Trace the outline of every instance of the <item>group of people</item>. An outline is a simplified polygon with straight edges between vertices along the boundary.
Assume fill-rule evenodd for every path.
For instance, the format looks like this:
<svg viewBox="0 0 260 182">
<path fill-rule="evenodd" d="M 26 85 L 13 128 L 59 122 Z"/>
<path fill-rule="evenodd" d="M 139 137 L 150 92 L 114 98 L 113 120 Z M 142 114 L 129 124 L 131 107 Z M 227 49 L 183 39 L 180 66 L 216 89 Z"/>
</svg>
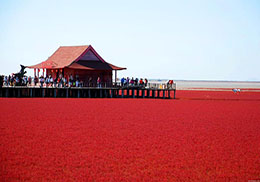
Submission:
<svg viewBox="0 0 260 182">
<path fill-rule="evenodd" d="M 58 77 L 54 78 L 50 75 L 45 77 L 45 78 L 42 76 L 38 78 L 37 75 L 34 79 L 34 84 L 35 86 L 39 83 L 41 87 L 45 87 L 43 86 L 50 87 L 83 87 L 83 81 L 79 79 L 79 77 L 80 76 L 76 75 L 75 79 L 72 74 L 67 78 L 60 74 Z"/>
<path fill-rule="evenodd" d="M 148 79 L 146 77 L 145 79 L 141 78 L 140 79 L 136 78 L 134 79 L 132 76 L 131 80 L 128 76 L 127 78 L 123 77 L 121 79 L 121 86 L 127 86 L 125 87 L 132 86 L 142 86 L 147 87 L 148 83 Z"/>
<path fill-rule="evenodd" d="M 43 75 L 39 77 L 35 76 L 35 77 L 28 76 L 30 77 L 25 76 L 21 78 L 22 77 L 14 76 L 16 75 L 3 76 L 3 86 L 31 86 L 50 87 L 84 87 L 82 86 L 92 87 L 96 86 L 100 88 L 102 84 L 100 79 L 102 78 L 98 77 L 95 84 L 94 80 L 90 76 L 87 83 L 85 83 L 81 80 L 80 80 L 78 75 L 73 76 L 72 74 L 69 76 L 64 77 L 61 73 L 58 77 L 54 78 L 50 75 L 45 77 Z"/>
<path fill-rule="evenodd" d="M 21 78 L 17 76 L 13 75 L 8 75 L 10 76 L 4 76 L 3 79 L 3 85 L 6 86 L 20 86 L 24 85 L 31 84 L 32 80 L 32 77 L 28 76 L 30 77 L 25 76 Z"/>
</svg>

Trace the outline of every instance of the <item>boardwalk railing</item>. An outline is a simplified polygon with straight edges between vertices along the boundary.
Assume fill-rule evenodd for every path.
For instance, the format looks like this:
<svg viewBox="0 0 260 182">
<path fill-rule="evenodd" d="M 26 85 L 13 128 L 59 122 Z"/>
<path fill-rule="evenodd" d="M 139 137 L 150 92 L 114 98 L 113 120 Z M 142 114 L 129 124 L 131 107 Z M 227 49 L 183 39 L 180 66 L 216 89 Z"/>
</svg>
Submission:
<svg viewBox="0 0 260 182">
<path fill-rule="evenodd" d="M 163 83 L 155 82 L 151 82 L 153 83 L 148 83 L 145 87 L 144 85 L 142 86 L 146 88 L 161 89 L 176 89 L 176 83 L 171 84 Z M 130 86 L 140 86 L 139 84 L 135 85 L 127 84 L 129 85 L 123 85 L 124 88 L 126 86 L 132 87 Z M 112 85 L 122 86 L 122 84 L 119 82 L 117 82 Z"/>
<path fill-rule="evenodd" d="M 4 86 L 0 88 L 0 97 L 18 97 L 16 98 L 25 97 L 52 97 L 57 98 L 55 97 L 66 98 L 154 98 L 171 99 L 171 98 L 175 99 L 176 92 L 176 88 L 158 88 L 156 87 L 146 88 L 138 86 L 121 87 L 117 86 L 113 87 L 38 87 L 40 86 L 35 87 L 27 86 Z"/>
</svg>

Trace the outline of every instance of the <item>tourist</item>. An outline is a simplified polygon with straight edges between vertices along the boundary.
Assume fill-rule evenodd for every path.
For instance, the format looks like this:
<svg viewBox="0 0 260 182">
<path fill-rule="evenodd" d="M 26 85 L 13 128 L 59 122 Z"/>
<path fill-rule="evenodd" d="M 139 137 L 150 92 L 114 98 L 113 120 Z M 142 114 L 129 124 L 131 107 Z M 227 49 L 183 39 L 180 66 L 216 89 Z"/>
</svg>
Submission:
<svg viewBox="0 0 260 182">
<path fill-rule="evenodd" d="M 92 77 L 89 77 L 88 84 L 89 87 L 93 86 L 92 85 Z"/>
<path fill-rule="evenodd" d="M 61 86 L 66 87 L 67 81 L 68 80 L 64 77 L 62 78 L 63 82 L 63 85 Z"/>
<path fill-rule="evenodd" d="M 144 79 L 140 78 L 139 83 L 140 86 L 143 86 L 144 84 L 143 80 Z"/>
<path fill-rule="evenodd" d="M 129 77 L 127 77 L 126 81 L 126 85 L 128 88 L 130 80 Z"/>
<path fill-rule="evenodd" d="M 24 83 L 27 87 L 28 81 L 28 77 L 26 76 L 24 76 Z"/>
<path fill-rule="evenodd" d="M 121 86 L 123 87 L 124 86 L 125 78 L 123 76 L 121 79 Z"/>
<path fill-rule="evenodd" d="M 53 76 L 49 75 L 49 82 L 52 88 L 53 85 L 53 81 L 54 82 L 52 77 Z"/>
<path fill-rule="evenodd" d="M 57 79 L 58 87 L 60 87 L 62 86 L 62 79 L 60 77 Z"/>
<path fill-rule="evenodd" d="M 139 81 L 137 77 L 134 81 L 135 86 L 139 85 L 138 84 L 138 80 Z"/>
<path fill-rule="evenodd" d="M 36 76 L 35 75 L 34 82 L 34 86 L 37 86 L 38 81 L 38 77 Z"/>
<path fill-rule="evenodd" d="M 74 79 L 73 81 L 73 76 L 74 75 L 70 74 L 69 81 L 69 87 L 72 87 L 73 83 Z"/>
<path fill-rule="evenodd" d="M 4 86 L 8 86 L 8 80 L 7 76 L 4 76 Z M 2 86 L 2 83 L 1 84 Z"/>
<path fill-rule="evenodd" d="M 128 85 L 127 84 L 127 79 L 124 78 L 124 86 Z"/>
<path fill-rule="evenodd" d="M 13 86 L 14 86 L 15 78 L 13 74 L 10 81 L 10 85 Z"/>
<path fill-rule="evenodd" d="M 15 85 L 13 86 L 19 86 L 20 82 L 20 80 L 18 76 L 16 76 L 15 81 Z"/>
<path fill-rule="evenodd" d="M 56 77 L 54 80 L 54 87 L 56 88 L 58 82 L 58 78 Z"/>
<path fill-rule="evenodd" d="M 101 80 L 99 76 L 97 79 L 97 84 L 98 88 L 101 88 Z"/>
<path fill-rule="evenodd" d="M 45 82 L 47 88 L 49 84 L 49 79 L 46 75 Z"/>
<path fill-rule="evenodd" d="M 134 84 L 134 78 L 132 76 L 132 79 L 130 81 L 131 86 L 135 85 Z"/>
<path fill-rule="evenodd" d="M 82 80 L 81 80 L 79 84 L 79 87 L 83 87 L 83 83 L 84 84 Z"/>
<path fill-rule="evenodd" d="M 28 78 L 28 86 L 31 86 L 32 79 L 30 75 Z"/>
<path fill-rule="evenodd" d="M 45 81 L 43 76 L 41 76 L 40 79 L 40 87 L 43 87 L 43 85 Z"/>
<path fill-rule="evenodd" d="M 9 74 L 8 79 L 8 86 L 10 86 L 11 82 L 11 76 Z"/>
<path fill-rule="evenodd" d="M 172 88 L 174 82 L 172 81 L 174 80 L 169 80 L 167 83 L 167 87 L 168 89 Z"/>
<path fill-rule="evenodd" d="M 144 81 L 145 87 L 149 86 L 148 85 L 148 79 L 146 77 Z"/>
</svg>

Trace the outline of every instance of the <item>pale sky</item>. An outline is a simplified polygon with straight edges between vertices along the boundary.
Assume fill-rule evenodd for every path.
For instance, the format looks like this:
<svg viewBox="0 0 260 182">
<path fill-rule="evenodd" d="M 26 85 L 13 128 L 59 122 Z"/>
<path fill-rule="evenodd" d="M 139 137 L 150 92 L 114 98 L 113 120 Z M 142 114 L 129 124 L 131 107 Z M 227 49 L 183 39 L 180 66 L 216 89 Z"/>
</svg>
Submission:
<svg viewBox="0 0 260 182">
<path fill-rule="evenodd" d="M 9 74 L 20 70 L 20 64 L 27 65 L 32 65 L 46 60 L 59 46 L 90 45 L 108 62 L 120 67 L 127 67 L 127 71 L 119 71 L 118 76 L 140 77 L 181 80 L 217 80 L 260 81 L 260 0 L 174 0 L 148 1 L 134 0 L 129 1 L 119 0 L 90 1 L 86 0 L 0 0 L 0 74 Z"/>
</svg>

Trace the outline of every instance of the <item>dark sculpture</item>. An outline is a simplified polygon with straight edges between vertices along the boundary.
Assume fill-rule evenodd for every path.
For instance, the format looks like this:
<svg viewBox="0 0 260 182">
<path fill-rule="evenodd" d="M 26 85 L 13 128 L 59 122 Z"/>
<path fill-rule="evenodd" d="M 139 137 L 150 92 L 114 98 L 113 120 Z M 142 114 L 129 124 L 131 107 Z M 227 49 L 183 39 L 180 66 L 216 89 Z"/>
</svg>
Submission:
<svg viewBox="0 0 260 182">
<path fill-rule="evenodd" d="M 25 66 L 21 64 L 20 63 L 21 68 L 20 72 L 14 74 L 15 77 L 18 77 L 19 81 L 19 85 L 23 86 L 21 85 L 23 85 L 22 81 L 24 76 L 27 72 L 28 71 L 24 71 L 26 67 L 27 66 Z"/>
<path fill-rule="evenodd" d="M 26 67 L 26 66 L 20 64 L 21 68 L 20 72 L 14 74 L 15 76 L 22 77 L 28 72 L 24 71 Z"/>
<path fill-rule="evenodd" d="M 0 87 L 1 89 L 3 85 L 4 75 L 0 75 Z"/>
</svg>

